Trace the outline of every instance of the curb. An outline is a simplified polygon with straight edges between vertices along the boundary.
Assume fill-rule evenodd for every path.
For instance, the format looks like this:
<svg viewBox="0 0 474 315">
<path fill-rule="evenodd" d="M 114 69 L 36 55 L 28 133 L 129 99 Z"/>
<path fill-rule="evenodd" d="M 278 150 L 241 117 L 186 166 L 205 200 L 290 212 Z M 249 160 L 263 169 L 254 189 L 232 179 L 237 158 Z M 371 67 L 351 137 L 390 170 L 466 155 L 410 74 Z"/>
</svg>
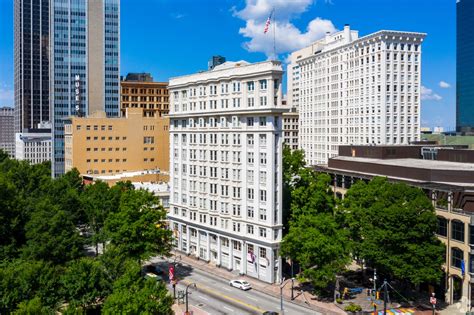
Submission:
<svg viewBox="0 0 474 315">
<path fill-rule="evenodd" d="M 320 307 L 311 305 L 309 307 L 306 303 L 296 300 L 292 300 L 283 295 L 283 300 L 289 303 L 291 303 L 305 308 L 310 310 L 319 312 L 323 314 L 338 314 L 340 313 L 335 313 L 330 310 L 325 309 Z M 258 287 L 251 288 L 259 292 L 275 298 L 280 298 L 280 294 L 275 294 L 264 290 Z M 210 272 L 204 268 L 199 264 L 193 265 L 195 264 L 190 264 L 189 262 L 185 262 L 181 259 L 181 264 L 198 269 L 205 272 Z M 211 274 L 212 277 L 216 277 L 218 278 L 220 277 L 215 274 Z M 232 280 L 225 276 L 224 276 L 225 280 Z M 195 260 L 196 262 L 200 262 L 202 260 Z M 188 259 L 192 260 L 192 258 Z"/>
</svg>

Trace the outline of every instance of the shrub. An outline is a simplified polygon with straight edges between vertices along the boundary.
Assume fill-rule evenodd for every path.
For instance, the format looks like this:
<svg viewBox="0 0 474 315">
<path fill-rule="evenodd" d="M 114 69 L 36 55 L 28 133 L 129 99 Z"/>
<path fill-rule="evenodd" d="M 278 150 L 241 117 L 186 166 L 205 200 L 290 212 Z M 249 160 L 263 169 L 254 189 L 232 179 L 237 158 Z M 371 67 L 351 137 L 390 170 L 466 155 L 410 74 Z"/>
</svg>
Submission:
<svg viewBox="0 0 474 315">
<path fill-rule="evenodd" d="M 347 312 L 357 312 L 362 311 L 362 307 L 359 305 L 357 304 L 351 303 L 347 306 L 346 306 L 344 310 Z"/>
</svg>

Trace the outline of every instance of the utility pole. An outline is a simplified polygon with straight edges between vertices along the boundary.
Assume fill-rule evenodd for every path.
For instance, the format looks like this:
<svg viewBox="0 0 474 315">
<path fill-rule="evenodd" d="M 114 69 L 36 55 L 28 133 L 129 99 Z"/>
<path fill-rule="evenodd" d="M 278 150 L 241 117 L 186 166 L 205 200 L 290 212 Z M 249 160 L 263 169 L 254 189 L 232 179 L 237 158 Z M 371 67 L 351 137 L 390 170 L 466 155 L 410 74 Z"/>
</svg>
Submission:
<svg viewBox="0 0 474 315">
<path fill-rule="evenodd" d="M 387 313 L 387 301 L 388 295 L 387 282 L 385 279 L 383 284 L 384 290 L 384 313 L 382 314 L 386 315 Z"/>
<path fill-rule="evenodd" d="M 376 268 L 374 268 L 374 277 L 373 279 L 374 285 L 373 294 L 375 298 L 376 296 L 376 283 L 377 277 Z"/>
<path fill-rule="evenodd" d="M 292 283 L 291 288 L 291 300 L 294 300 L 294 282 L 295 278 L 291 278 Z"/>
</svg>

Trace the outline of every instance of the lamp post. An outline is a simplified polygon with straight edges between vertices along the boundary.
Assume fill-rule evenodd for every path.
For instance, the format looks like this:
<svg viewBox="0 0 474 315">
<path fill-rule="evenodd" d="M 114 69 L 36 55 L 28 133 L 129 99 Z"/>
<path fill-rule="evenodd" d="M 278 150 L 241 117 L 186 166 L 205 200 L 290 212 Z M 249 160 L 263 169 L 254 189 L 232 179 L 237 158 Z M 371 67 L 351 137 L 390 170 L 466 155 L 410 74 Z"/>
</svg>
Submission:
<svg viewBox="0 0 474 315">
<path fill-rule="evenodd" d="M 294 300 L 294 282 L 295 278 L 291 278 L 291 300 Z"/>
<path fill-rule="evenodd" d="M 190 286 L 193 286 L 195 288 L 197 287 L 195 283 L 191 283 L 186 286 L 185 294 L 186 298 L 186 309 L 185 314 L 188 315 L 189 315 L 188 306 L 188 290 Z"/>
<path fill-rule="evenodd" d="M 173 296 L 175 300 L 176 298 L 176 275 L 177 271 L 176 267 L 176 263 L 178 259 L 181 260 L 181 255 L 177 256 L 175 254 L 174 259 L 172 265 L 173 263 L 173 270 L 175 274 L 174 277 L 172 285 L 173 287 Z"/>
</svg>

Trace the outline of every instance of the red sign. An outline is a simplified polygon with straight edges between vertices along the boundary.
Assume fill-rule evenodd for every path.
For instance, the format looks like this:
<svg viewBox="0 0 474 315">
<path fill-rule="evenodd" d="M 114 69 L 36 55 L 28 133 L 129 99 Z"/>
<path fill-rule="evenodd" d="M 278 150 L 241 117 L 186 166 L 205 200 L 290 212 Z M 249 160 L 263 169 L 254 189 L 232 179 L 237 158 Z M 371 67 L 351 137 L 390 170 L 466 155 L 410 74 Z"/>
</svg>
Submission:
<svg viewBox="0 0 474 315">
<path fill-rule="evenodd" d="M 169 277 L 170 281 L 174 280 L 174 267 L 173 265 L 169 265 Z"/>
<path fill-rule="evenodd" d="M 430 297 L 430 303 L 434 305 L 435 305 L 437 301 L 435 297 Z"/>
</svg>

